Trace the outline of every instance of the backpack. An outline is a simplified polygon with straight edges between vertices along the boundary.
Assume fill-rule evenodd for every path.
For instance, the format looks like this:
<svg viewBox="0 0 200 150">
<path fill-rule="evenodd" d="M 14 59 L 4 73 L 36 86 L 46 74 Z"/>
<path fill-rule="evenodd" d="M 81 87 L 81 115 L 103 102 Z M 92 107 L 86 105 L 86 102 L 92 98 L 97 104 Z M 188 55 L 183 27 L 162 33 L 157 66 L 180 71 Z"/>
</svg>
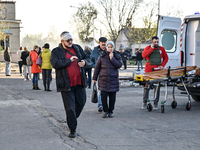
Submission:
<svg viewBox="0 0 200 150">
<path fill-rule="evenodd" d="M 32 66 L 33 64 L 30 54 L 26 59 L 27 66 Z"/>
</svg>

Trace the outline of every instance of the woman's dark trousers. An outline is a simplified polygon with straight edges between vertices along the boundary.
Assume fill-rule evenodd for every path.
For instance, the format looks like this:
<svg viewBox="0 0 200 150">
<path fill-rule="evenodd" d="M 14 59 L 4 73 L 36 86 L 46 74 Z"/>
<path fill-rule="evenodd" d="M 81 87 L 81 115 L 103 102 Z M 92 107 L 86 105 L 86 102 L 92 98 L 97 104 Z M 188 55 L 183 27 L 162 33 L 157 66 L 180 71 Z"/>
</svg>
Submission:
<svg viewBox="0 0 200 150">
<path fill-rule="evenodd" d="M 51 74 L 52 70 L 53 69 L 42 69 L 42 74 L 44 89 L 46 90 L 50 90 Z"/>
<path fill-rule="evenodd" d="M 103 108 L 104 112 L 113 113 L 114 108 L 116 99 L 116 92 L 109 92 L 101 91 L 101 98 L 103 106 Z M 109 106 L 108 104 L 108 100 L 107 99 L 109 96 Z"/>
<path fill-rule="evenodd" d="M 18 61 L 19 69 L 21 75 L 22 75 L 22 71 L 23 61 Z"/>
</svg>

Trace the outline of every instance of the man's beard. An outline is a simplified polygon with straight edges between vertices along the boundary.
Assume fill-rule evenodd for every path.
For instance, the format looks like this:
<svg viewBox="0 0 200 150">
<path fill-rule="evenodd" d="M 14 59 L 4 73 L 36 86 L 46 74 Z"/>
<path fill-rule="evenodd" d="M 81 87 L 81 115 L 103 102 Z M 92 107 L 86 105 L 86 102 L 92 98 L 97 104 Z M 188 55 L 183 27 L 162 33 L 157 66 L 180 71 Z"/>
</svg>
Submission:
<svg viewBox="0 0 200 150">
<path fill-rule="evenodd" d="M 70 47 L 66 45 L 65 46 L 64 44 L 65 48 L 69 49 L 73 46 L 71 44 L 71 47 Z"/>
<path fill-rule="evenodd" d="M 66 46 L 67 49 L 71 48 L 73 46 L 70 47 Z"/>
<path fill-rule="evenodd" d="M 154 45 L 155 48 L 159 47 L 157 46 L 159 45 Z"/>
</svg>

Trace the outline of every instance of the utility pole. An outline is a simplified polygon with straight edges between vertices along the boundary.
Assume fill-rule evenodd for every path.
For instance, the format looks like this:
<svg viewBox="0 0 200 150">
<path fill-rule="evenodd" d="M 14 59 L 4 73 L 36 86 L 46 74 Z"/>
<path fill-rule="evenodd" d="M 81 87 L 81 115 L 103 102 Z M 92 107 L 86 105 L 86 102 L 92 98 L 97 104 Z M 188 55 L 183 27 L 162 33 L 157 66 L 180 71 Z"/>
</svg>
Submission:
<svg viewBox="0 0 200 150">
<path fill-rule="evenodd" d="M 92 12 L 93 14 L 93 47 L 95 47 L 95 26 L 94 21 L 97 17 L 97 12 L 96 11 Z"/>
<path fill-rule="evenodd" d="M 158 15 L 160 15 L 160 0 L 158 0 Z"/>
</svg>

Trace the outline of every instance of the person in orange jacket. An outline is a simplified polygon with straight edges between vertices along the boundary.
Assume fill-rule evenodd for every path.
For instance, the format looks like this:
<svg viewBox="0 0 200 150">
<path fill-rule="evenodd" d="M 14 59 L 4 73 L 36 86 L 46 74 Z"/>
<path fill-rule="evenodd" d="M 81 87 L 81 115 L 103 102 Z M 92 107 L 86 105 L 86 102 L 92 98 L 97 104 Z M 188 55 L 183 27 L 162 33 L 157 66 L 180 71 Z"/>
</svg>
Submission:
<svg viewBox="0 0 200 150">
<path fill-rule="evenodd" d="M 37 66 L 36 62 L 39 56 L 37 52 L 39 51 L 39 48 L 36 44 L 33 48 L 33 51 L 30 52 L 30 54 L 33 64 L 31 67 L 31 73 L 33 73 L 33 81 L 32 79 L 33 86 L 33 90 L 42 90 L 38 87 L 38 83 L 39 73 L 43 71 L 38 67 L 38 64 Z"/>
<path fill-rule="evenodd" d="M 147 60 L 147 62 L 145 66 L 145 72 L 150 72 L 154 71 L 154 68 L 158 68 L 159 70 L 163 70 L 164 67 L 168 61 L 168 56 L 164 48 L 164 47 L 158 45 L 159 43 L 159 39 L 157 36 L 153 36 L 155 37 L 152 37 L 152 42 L 151 46 L 147 46 L 144 50 L 141 56 Z M 142 109 L 146 109 L 147 105 L 147 100 L 149 97 L 149 92 L 150 88 L 148 87 L 144 87 L 143 102 Z M 157 98 L 154 102 L 154 110 L 158 110 L 158 104 L 160 92 L 160 86 L 158 86 L 157 93 Z"/>
</svg>

